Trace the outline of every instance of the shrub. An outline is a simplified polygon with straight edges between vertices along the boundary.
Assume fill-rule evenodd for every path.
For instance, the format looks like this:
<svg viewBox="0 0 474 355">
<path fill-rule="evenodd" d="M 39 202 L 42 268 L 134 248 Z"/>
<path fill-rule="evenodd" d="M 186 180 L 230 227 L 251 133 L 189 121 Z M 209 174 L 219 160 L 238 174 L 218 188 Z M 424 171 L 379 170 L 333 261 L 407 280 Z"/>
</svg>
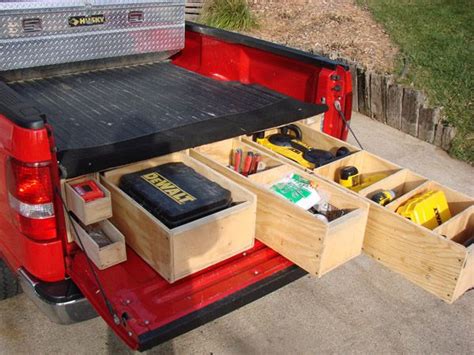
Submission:
<svg viewBox="0 0 474 355">
<path fill-rule="evenodd" d="M 202 18 L 202 22 L 210 26 L 224 29 L 245 31 L 256 27 L 257 23 L 256 19 L 252 13 L 246 0 L 208 0 L 204 7 Z"/>
</svg>

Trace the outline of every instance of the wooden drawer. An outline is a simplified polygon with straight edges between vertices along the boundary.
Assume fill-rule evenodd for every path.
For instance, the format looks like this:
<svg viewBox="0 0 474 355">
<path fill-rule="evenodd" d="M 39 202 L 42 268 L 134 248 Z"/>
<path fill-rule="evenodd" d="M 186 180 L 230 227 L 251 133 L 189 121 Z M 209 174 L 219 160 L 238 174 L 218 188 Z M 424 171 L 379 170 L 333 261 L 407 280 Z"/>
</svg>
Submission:
<svg viewBox="0 0 474 355">
<path fill-rule="evenodd" d="M 472 216 L 472 210 L 473 200 L 437 184 L 432 181 L 421 186 L 413 192 L 384 208 L 373 203 L 371 207 L 364 247 L 366 253 L 391 269 L 402 274 L 410 280 L 449 303 L 453 302 L 458 298 L 468 289 L 474 286 L 473 253 L 473 246 L 466 248 L 457 240 L 449 239 L 464 231 L 456 221 L 467 221 L 468 215 Z M 430 230 L 402 217 L 395 212 L 398 205 L 411 196 L 433 188 L 445 191 L 453 217 L 435 230 Z M 472 230 L 472 221 L 468 229 Z"/>
<path fill-rule="evenodd" d="M 403 275 L 411 281 L 449 303 L 453 302 L 462 295 L 465 291 L 474 286 L 473 245 L 466 248 L 463 244 L 473 232 L 473 225 L 474 199 L 459 193 L 404 169 L 384 179 L 364 190 L 360 191 L 360 195 L 370 197 L 375 191 L 383 189 L 394 189 L 397 193 L 397 198 L 385 207 L 370 201 L 371 205 L 364 243 L 364 252 L 391 269 Z M 434 230 L 430 230 L 411 221 L 396 213 L 397 209 L 412 197 L 431 190 L 442 190 L 445 194 L 453 217 Z"/>
<path fill-rule="evenodd" d="M 333 137 L 322 132 L 314 126 L 321 123 L 314 123 L 310 125 L 303 123 L 304 119 L 302 122 L 296 122 L 295 125 L 299 127 L 302 133 L 302 141 L 311 147 L 328 151 L 335 155 L 337 150 L 341 147 L 345 147 L 352 153 L 359 151 L 358 148 L 348 143 Z M 252 137 L 242 137 L 243 142 L 255 147 L 259 150 L 265 152 L 269 155 L 274 157 L 289 165 L 293 165 L 301 169 L 309 170 L 309 172 L 314 171 L 311 169 L 307 169 L 295 162 L 272 150 L 252 141 Z M 266 130 L 266 136 L 277 133 L 278 129 Z"/>
<path fill-rule="evenodd" d="M 110 192 L 92 175 L 82 176 L 82 177 L 70 180 L 64 183 L 64 190 L 66 198 L 66 202 L 68 210 L 73 212 L 74 214 L 83 224 L 88 225 L 102 221 L 112 217 L 112 208 Z M 84 181 L 86 180 L 94 180 L 98 186 L 104 193 L 105 197 L 89 202 L 85 202 L 84 199 L 70 186 Z"/>
<path fill-rule="evenodd" d="M 71 232 L 71 234 L 79 247 L 84 250 L 88 256 L 100 270 L 102 270 L 125 261 L 126 261 L 126 250 L 125 239 L 122 233 L 111 223 L 107 219 L 96 224 L 107 236 L 111 241 L 109 245 L 100 246 L 79 223 L 72 219 L 73 226 Z M 78 239 L 79 236 L 80 242 Z"/>
<path fill-rule="evenodd" d="M 411 281 L 449 303 L 453 302 L 474 285 L 473 246 L 465 247 L 460 241 L 464 240 L 472 229 L 472 211 L 473 199 L 436 183 L 366 151 L 358 151 L 348 156 L 313 170 L 315 175 L 331 181 L 338 182 L 340 169 L 346 166 L 356 166 L 361 174 L 386 174 L 385 178 L 357 192 L 346 190 L 370 203 L 370 208 L 363 249 L 369 255 L 394 271 L 399 272 Z M 397 214 L 395 209 L 408 199 L 430 189 L 442 189 L 445 193 L 452 213 L 454 217 L 433 231 L 418 225 Z M 375 193 L 387 189 L 394 190 L 397 198 L 385 208 L 369 200 Z M 288 161 L 277 154 L 261 148 L 258 150 L 267 152 L 281 163 Z M 450 235 L 458 232 L 458 237 L 443 236 L 446 227 Z M 256 148 L 261 147 L 245 138 L 244 141 Z M 293 162 L 293 164 L 302 170 L 305 169 Z M 334 138 L 327 136 L 329 141 Z"/>
<path fill-rule="evenodd" d="M 245 177 L 229 168 L 231 153 L 234 149 L 241 148 L 243 152 L 254 151 L 256 148 L 237 139 L 230 139 L 204 146 L 191 150 L 191 155 L 202 162 L 253 192 L 257 195 L 257 227 L 256 238 L 281 254 L 313 275 L 320 276 L 340 265 L 359 255 L 361 251 L 368 211 L 368 203 L 352 195 L 336 185 L 299 170 L 294 167 L 276 159 L 272 156 L 264 152 L 260 152 L 267 168 L 261 172 Z M 330 203 L 338 208 L 351 210 L 347 214 L 330 222 L 321 221 L 309 212 L 295 205 L 269 190 L 269 185 L 294 172 L 317 183 L 319 188 L 330 196 Z"/>
<path fill-rule="evenodd" d="M 366 151 L 359 151 L 348 156 L 323 166 L 315 169 L 314 173 L 335 182 L 339 182 L 340 171 L 345 167 L 354 165 L 362 176 L 368 176 L 374 174 L 383 174 L 388 176 L 401 170 L 401 167 Z"/>
<path fill-rule="evenodd" d="M 125 235 L 126 243 L 132 248 L 153 268 L 162 276 L 170 282 L 178 280 L 246 250 L 254 246 L 256 210 L 256 199 L 255 195 L 201 163 L 192 158 L 186 152 L 182 152 L 151 159 L 106 172 L 103 177 L 102 182 L 111 192 L 114 215 L 111 222 Z M 120 178 L 125 174 L 132 173 L 170 162 L 182 162 L 210 180 L 231 191 L 234 206 L 175 228 L 171 229 L 166 226 L 136 202 L 119 188 Z"/>
</svg>

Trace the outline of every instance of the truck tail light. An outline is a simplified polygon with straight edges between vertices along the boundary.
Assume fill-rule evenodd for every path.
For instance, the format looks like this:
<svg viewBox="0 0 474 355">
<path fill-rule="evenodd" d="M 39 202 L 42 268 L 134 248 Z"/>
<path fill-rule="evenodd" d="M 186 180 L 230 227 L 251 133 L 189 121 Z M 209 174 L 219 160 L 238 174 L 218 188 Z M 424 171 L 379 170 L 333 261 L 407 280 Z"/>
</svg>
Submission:
<svg viewBox="0 0 474 355">
<path fill-rule="evenodd" d="M 54 208 L 54 200 L 53 185 L 51 175 L 51 168 L 49 163 L 23 163 L 11 157 L 7 162 L 7 181 L 9 193 L 9 202 L 12 209 L 15 224 L 20 231 L 25 235 L 33 239 L 42 241 L 56 238 L 56 222 Z"/>
</svg>

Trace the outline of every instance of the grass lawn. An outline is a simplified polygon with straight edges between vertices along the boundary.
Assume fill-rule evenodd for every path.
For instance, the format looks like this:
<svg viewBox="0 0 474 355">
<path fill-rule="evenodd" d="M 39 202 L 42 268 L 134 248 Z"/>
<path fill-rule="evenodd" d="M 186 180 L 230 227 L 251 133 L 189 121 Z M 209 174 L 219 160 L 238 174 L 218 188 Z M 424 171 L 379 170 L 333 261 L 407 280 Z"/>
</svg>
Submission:
<svg viewBox="0 0 474 355">
<path fill-rule="evenodd" d="M 474 2 L 469 0 L 357 0 L 358 4 L 367 8 L 378 22 L 382 23 L 391 37 L 401 48 L 401 55 L 399 67 L 401 72 L 403 57 L 408 61 L 408 74 L 400 81 L 406 84 L 413 83 L 416 88 L 426 91 L 432 105 L 440 105 L 444 107 L 446 119 L 458 129 L 458 133 L 453 144 L 451 152 L 455 157 L 474 163 L 474 82 Z"/>
</svg>

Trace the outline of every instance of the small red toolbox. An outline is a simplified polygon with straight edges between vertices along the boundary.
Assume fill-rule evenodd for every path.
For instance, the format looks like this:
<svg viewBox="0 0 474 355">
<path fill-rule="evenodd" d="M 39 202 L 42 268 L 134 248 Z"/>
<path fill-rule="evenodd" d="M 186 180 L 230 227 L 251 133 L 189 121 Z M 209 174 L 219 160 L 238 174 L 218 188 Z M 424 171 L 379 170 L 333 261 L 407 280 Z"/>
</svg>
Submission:
<svg viewBox="0 0 474 355">
<path fill-rule="evenodd" d="M 71 186 L 81 197 L 85 202 L 89 202 L 97 199 L 105 197 L 105 195 L 103 191 L 99 188 L 95 181 L 91 180 L 87 180 L 80 183 Z"/>
</svg>

